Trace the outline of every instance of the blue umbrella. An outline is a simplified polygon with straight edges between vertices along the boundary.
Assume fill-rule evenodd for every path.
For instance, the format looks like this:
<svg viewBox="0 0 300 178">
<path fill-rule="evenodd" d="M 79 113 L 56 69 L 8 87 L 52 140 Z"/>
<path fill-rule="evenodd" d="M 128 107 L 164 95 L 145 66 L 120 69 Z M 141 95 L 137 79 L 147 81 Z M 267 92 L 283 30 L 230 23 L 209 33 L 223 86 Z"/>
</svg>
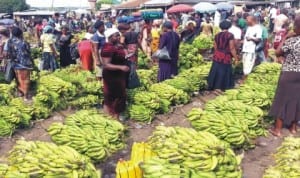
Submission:
<svg viewBox="0 0 300 178">
<path fill-rule="evenodd" d="M 227 11 L 235 9 L 233 8 L 235 7 L 231 4 L 226 2 L 221 2 L 217 4 L 216 5 L 217 9 L 219 10 L 223 10 Z"/>
<path fill-rule="evenodd" d="M 0 22 L 0 24 L 5 25 L 12 25 L 16 22 L 12 19 L 1 19 Z"/>
<path fill-rule="evenodd" d="M 197 4 L 192 7 L 194 8 L 196 12 L 203 13 L 214 13 L 217 9 L 218 8 L 214 5 L 210 3 L 206 2 L 201 2 Z"/>
</svg>

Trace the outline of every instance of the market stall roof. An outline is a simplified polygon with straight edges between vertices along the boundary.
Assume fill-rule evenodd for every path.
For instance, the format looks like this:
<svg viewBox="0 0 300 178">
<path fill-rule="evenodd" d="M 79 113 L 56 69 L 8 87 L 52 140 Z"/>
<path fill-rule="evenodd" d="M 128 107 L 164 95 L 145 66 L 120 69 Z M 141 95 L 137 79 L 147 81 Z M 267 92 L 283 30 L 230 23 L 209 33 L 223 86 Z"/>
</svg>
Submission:
<svg viewBox="0 0 300 178">
<path fill-rule="evenodd" d="M 121 4 L 113 6 L 114 9 L 122 10 L 125 9 L 140 9 L 145 2 L 150 1 L 148 0 L 133 0 L 131 1 L 125 2 Z"/>
<path fill-rule="evenodd" d="M 173 4 L 174 4 L 174 0 L 151 0 L 144 3 L 145 8 L 146 7 L 162 7 L 169 6 Z"/>
<path fill-rule="evenodd" d="M 16 16 L 28 16 L 43 15 L 52 15 L 56 12 L 54 11 L 44 11 L 38 10 L 36 11 L 30 11 L 14 12 L 13 15 Z"/>
</svg>

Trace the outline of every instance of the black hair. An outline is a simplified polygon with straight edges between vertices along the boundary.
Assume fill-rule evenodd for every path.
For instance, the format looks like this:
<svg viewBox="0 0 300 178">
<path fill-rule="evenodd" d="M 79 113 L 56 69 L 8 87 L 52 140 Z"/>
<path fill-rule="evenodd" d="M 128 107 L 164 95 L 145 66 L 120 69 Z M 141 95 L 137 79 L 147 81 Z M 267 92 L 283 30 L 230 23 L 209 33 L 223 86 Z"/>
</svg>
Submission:
<svg viewBox="0 0 300 178">
<path fill-rule="evenodd" d="M 232 23 L 231 22 L 227 20 L 223 20 L 220 24 L 221 25 L 219 25 L 222 30 L 228 30 L 232 25 Z"/>
<path fill-rule="evenodd" d="M 18 38 L 22 37 L 23 33 L 23 31 L 18 27 L 13 27 L 12 30 L 12 34 L 13 36 Z"/>
</svg>

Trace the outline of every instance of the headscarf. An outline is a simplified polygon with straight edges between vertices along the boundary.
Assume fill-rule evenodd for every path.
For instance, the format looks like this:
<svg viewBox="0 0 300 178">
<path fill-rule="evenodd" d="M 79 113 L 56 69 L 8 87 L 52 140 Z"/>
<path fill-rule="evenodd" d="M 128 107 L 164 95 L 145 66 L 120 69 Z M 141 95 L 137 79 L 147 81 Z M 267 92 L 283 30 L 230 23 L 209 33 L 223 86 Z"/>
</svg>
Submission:
<svg viewBox="0 0 300 178">
<path fill-rule="evenodd" d="M 113 34 L 118 33 L 119 33 L 119 30 L 115 28 L 109 28 L 111 29 L 107 29 L 104 33 L 105 37 L 106 37 L 106 41 L 108 41 L 108 40 Z"/>
<path fill-rule="evenodd" d="M 187 21 L 186 25 L 193 24 L 194 27 L 196 27 L 196 22 L 191 20 Z"/>
</svg>

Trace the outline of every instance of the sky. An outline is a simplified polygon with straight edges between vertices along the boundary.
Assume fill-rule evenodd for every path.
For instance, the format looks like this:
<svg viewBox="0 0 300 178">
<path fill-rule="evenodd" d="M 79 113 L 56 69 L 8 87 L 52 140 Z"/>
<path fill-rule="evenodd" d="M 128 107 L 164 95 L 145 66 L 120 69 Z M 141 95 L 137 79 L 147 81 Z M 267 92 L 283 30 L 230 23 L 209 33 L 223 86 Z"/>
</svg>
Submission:
<svg viewBox="0 0 300 178">
<path fill-rule="evenodd" d="M 51 7 L 53 1 L 54 7 L 89 7 L 89 4 L 87 0 L 30 0 L 26 0 L 27 4 L 28 4 L 32 7 Z"/>
</svg>

